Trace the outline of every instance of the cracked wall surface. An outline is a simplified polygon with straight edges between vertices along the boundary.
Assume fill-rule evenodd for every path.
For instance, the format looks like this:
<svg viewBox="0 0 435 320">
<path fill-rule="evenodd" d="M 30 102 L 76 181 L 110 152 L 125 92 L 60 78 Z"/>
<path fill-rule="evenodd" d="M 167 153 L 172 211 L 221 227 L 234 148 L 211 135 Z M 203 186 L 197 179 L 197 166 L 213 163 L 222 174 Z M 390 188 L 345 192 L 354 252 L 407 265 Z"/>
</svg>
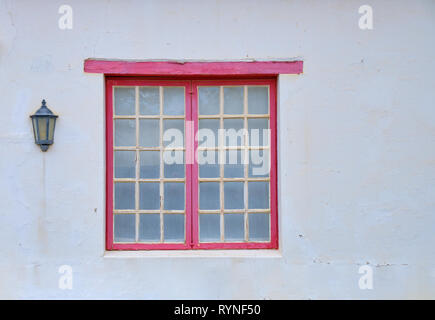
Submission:
<svg viewBox="0 0 435 320">
<path fill-rule="evenodd" d="M 435 1 L 373 1 L 374 30 L 359 30 L 358 25 L 360 1 L 132 1 L 71 1 L 74 22 L 72 31 L 58 29 L 59 8 L 65 1 L 0 1 L 0 189 L 1 193 L 0 210 L 0 299 L 76 298 L 191 299 L 318 299 L 435 298 L 435 130 L 434 85 L 435 63 Z M 202 60 L 281 59 L 300 57 L 304 60 L 304 73 L 300 75 L 280 75 L 278 85 L 279 253 L 275 256 L 239 257 L 235 254 L 196 257 L 104 258 L 105 169 L 104 84 L 103 75 L 83 73 L 83 61 L 90 57 L 109 59 L 198 59 Z M 44 97 L 51 109 L 59 114 L 53 146 L 45 154 L 35 145 L 29 115 L 35 112 Z M 60 265 L 70 265 L 73 270 L 73 290 L 61 290 L 58 286 Z M 364 265 L 373 266 L 373 290 L 359 290 L 359 268 Z"/>
</svg>

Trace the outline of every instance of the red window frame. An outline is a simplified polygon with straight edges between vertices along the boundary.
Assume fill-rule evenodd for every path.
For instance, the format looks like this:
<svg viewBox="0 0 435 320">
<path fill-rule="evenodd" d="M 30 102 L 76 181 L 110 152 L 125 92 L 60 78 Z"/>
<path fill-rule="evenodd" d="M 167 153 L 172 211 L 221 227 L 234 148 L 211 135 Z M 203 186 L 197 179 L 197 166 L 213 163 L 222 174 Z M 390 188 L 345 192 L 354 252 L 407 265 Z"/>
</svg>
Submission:
<svg viewBox="0 0 435 320">
<path fill-rule="evenodd" d="M 138 77 L 106 77 L 106 250 L 174 250 L 203 249 L 278 249 L 278 234 L 277 161 L 276 84 L 276 79 L 235 79 L 179 80 L 157 79 Z M 115 243 L 113 231 L 113 188 L 114 184 L 113 167 L 113 86 L 184 86 L 186 91 L 185 99 L 185 121 L 193 121 L 195 134 L 198 129 L 198 105 L 197 88 L 201 85 L 267 85 L 270 89 L 270 111 L 271 147 L 270 186 L 270 242 L 227 242 L 205 243 L 199 242 L 198 207 L 199 186 L 198 167 L 195 156 L 192 164 L 186 163 L 186 210 L 185 243 Z M 186 158 L 192 149 L 195 155 L 198 147 L 198 141 L 189 141 L 185 140 Z M 188 128 L 184 127 L 186 133 Z"/>
<path fill-rule="evenodd" d="M 188 190 L 190 190 L 192 181 L 189 177 L 191 176 L 192 164 L 186 164 L 185 199 L 186 206 L 185 210 L 185 243 L 115 243 L 113 231 L 113 188 L 114 184 L 113 169 L 113 109 L 113 86 L 181 86 L 185 87 L 185 122 L 190 121 L 192 116 L 191 109 L 191 98 L 187 93 L 191 91 L 191 82 L 184 80 L 157 80 L 143 79 L 127 77 L 127 78 L 108 78 L 106 80 L 106 250 L 141 250 L 190 249 L 191 245 L 191 214 L 192 202 Z M 187 140 L 186 142 L 186 154 L 187 152 Z"/>
<path fill-rule="evenodd" d="M 106 76 L 105 80 L 106 114 L 106 250 L 135 250 L 178 249 L 182 250 L 195 249 L 278 249 L 278 211 L 277 182 L 277 103 L 276 99 L 277 89 L 277 75 L 282 74 L 301 74 L 303 70 L 303 61 L 262 61 L 206 62 L 184 61 L 130 61 L 88 59 L 84 60 L 84 71 L 90 73 L 102 73 Z M 191 98 L 186 93 L 186 104 L 190 109 L 185 115 L 185 121 L 195 119 L 194 131 L 198 130 L 197 111 L 196 87 L 200 84 L 210 83 L 229 84 L 265 84 L 270 85 L 270 118 L 271 138 L 270 205 L 271 215 L 270 236 L 271 242 L 213 243 L 199 243 L 198 224 L 198 164 L 186 165 L 186 242 L 182 244 L 155 243 L 151 244 L 143 243 L 122 244 L 113 242 L 113 113 L 113 86 L 117 84 L 128 85 L 140 85 L 150 83 L 162 85 L 166 83 L 174 84 L 174 80 L 185 84 L 188 92 L 196 96 Z M 188 190 L 192 190 L 192 197 L 188 196 Z M 195 140 L 194 145 L 195 152 L 198 145 Z M 186 140 L 186 152 L 188 147 Z M 188 174 L 191 178 L 187 179 Z"/>
<path fill-rule="evenodd" d="M 199 196 L 198 188 L 199 184 L 198 175 L 198 165 L 195 160 L 193 165 L 192 196 L 193 213 L 192 218 L 192 238 L 193 242 L 192 249 L 278 249 L 278 216 L 277 207 L 278 203 L 277 192 L 277 129 L 276 115 L 277 113 L 276 96 L 276 79 L 254 79 L 220 80 L 214 79 L 212 80 L 197 80 L 192 82 L 192 117 L 194 120 L 194 132 L 196 133 L 198 129 L 198 86 L 217 85 L 221 86 L 228 85 L 266 85 L 270 87 L 270 102 L 270 118 L 271 140 L 270 187 L 270 242 L 236 242 L 232 243 L 228 242 L 204 243 L 199 243 L 199 228 L 198 224 L 199 218 L 198 210 Z M 199 142 L 195 140 L 194 149 L 196 155 Z"/>
</svg>

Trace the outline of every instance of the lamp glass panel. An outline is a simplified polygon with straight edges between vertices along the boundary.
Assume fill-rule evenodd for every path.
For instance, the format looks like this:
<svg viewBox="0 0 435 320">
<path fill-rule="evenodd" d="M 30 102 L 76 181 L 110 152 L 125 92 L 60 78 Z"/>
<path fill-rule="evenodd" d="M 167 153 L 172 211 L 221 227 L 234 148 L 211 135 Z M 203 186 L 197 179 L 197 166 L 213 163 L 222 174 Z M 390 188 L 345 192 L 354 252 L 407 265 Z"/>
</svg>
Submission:
<svg viewBox="0 0 435 320">
<path fill-rule="evenodd" d="M 49 127 L 48 131 L 49 137 L 48 135 L 48 140 L 53 140 L 54 136 L 55 123 L 56 119 L 57 118 L 49 118 Z"/>
<path fill-rule="evenodd" d="M 34 133 L 35 142 L 38 142 L 39 137 L 38 128 L 38 123 L 37 118 L 33 118 L 32 121 Z"/>
<path fill-rule="evenodd" d="M 38 123 L 38 126 L 39 140 L 47 140 L 47 125 L 48 119 L 45 117 L 38 117 L 37 119 Z"/>
</svg>

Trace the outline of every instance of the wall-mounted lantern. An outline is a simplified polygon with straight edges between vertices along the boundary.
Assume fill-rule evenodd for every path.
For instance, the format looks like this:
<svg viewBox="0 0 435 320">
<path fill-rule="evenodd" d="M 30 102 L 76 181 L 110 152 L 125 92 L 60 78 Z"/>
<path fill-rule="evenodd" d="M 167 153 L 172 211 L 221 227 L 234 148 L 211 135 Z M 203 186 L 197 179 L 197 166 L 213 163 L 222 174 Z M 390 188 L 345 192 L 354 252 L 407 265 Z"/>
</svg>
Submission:
<svg viewBox="0 0 435 320">
<path fill-rule="evenodd" d="M 42 151 L 45 152 L 53 142 L 54 138 L 54 134 L 56 119 L 58 116 L 53 114 L 53 112 L 47 108 L 45 100 L 42 100 L 42 105 L 34 114 L 30 116 L 32 118 L 33 130 L 35 139 L 35 143 L 39 145 Z"/>
</svg>

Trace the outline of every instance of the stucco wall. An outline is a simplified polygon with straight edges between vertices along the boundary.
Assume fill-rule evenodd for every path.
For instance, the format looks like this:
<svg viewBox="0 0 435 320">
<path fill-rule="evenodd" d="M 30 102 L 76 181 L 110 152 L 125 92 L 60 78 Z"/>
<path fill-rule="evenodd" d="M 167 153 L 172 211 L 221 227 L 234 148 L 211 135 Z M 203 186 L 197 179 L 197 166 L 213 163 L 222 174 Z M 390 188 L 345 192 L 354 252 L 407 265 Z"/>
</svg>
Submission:
<svg viewBox="0 0 435 320">
<path fill-rule="evenodd" d="M 435 298 L 435 108 L 434 76 L 435 72 L 435 1 L 423 1 L 151 1 L 0 1 L 0 244 L 0 298 L 271 298 Z M 279 213 L 280 251 L 271 258 L 260 252 L 257 257 L 242 257 L 236 252 L 226 256 L 190 257 L 114 258 L 104 257 L 105 164 L 104 147 L 104 90 L 103 75 L 83 73 L 83 60 L 90 57 L 125 59 L 275 59 L 297 57 L 304 59 L 304 75 L 280 75 L 278 100 L 279 124 Z M 29 115 L 39 107 L 42 97 L 59 116 L 54 145 L 43 154 L 34 143 Z M 374 30 L 360 30 L 358 9 L 363 3 L 373 6 Z M 59 6 L 68 3 L 73 9 L 73 30 L 58 29 Z M 360 290 L 358 268 L 367 263 L 373 267 L 373 290 Z M 73 290 L 60 290 L 58 267 L 65 264 L 73 267 Z"/>
</svg>

